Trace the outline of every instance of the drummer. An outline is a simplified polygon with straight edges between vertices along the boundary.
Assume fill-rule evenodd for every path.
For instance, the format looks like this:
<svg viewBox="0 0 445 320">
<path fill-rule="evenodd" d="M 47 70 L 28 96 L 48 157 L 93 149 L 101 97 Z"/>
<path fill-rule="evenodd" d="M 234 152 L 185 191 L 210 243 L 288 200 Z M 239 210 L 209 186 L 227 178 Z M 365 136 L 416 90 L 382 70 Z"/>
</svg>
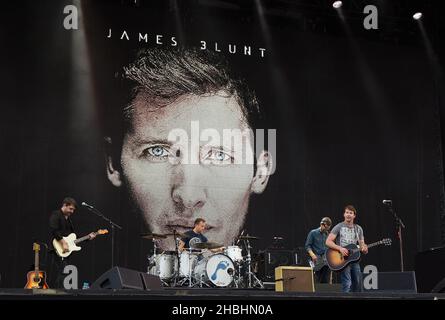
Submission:
<svg viewBox="0 0 445 320">
<path fill-rule="evenodd" d="M 178 248 L 181 252 L 187 249 L 192 248 L 198 243 L 204 243 L 209 241 L 203 234 L 206 228 L 206 220 L 202 218 L 197 218 L 194 223 L 194 228 L 184 233 L 185 236 L 180 239 Z M 214 253 L 220 252 L 224 250 L 223 245 L 219 248 L 209 250 Z"/>
</svg>

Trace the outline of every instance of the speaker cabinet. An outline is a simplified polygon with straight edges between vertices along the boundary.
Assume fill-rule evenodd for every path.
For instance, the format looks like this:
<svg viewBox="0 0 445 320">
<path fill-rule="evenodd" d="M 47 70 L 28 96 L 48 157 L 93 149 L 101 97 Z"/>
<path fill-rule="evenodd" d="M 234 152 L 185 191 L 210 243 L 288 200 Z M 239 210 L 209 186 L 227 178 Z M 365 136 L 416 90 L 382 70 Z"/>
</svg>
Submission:
<svg viewBox="0 0 445 320">
<path fill-rule="evenodd" d="M 440 283 L 445 277 L 445 246 L 441 247 L 433 248 L 417 253 L 415 259 L 415 269 L 417 280 L 418 291 L 422 293 L 440 292 Z"/>
<path fill-rule="evenodd" d="M 308 267 L 288 266 L 280 266 L 275 269 L 275 291 L 280 292 L 315 292 L 314 282 L 314 278 L 312 268 Z"/>
<path fill-rule="evenodd" d="M 417 293 L 416 276 L 414 271 L 410 271 L 406 272 L 377 272 L 377 289 L 366 289 L 366 279 L 367 274 L 363 274 L 363 291 L 368 292 L 407 293 Z"/>
<path fill-rule="evenodd" d="M 315 283 L 315 292 L 320 293 L 318 292 L 329 293 L 340 293 L 342 292 L 342 288 L 341 284 L 335 283 L 331 284 L 321 283 Z"/>
<path fill-rule="evenodd" d="M 153 289 L 158 290 L 162 288 L 162 284 L 160 278 L 157 276 L 152 275 L 142 272 L 140 274 L 141 276 L 143 285 L 145 290 L 151 290 Z"/>
<path fill-rule="evenodd" d="M 272 249 L 261 252 L 258 256 L 258 267 L 257 271 L 258 275 L 261 280 L 266 282 L 274 280 L 274 276 L 275 268 L 282 266 L 291 266 L 297 264 L 297 256 L 295 252 L 291 250 Z"/>
<path fill-rule="evenodd" d="M 445 293 L 445 278 L 443 278 L 432 290 L 431 292 L 434 293 Z"/>
<path fill-rule="evenodd" d="M 120 267 L 114 267 L 103 274 L 92 284 L 91 289 L 128 289 L 143 290 L 160 289 L 162 288 L 160 279 L 158 277 L 134 270 L 124 268 Z"/>
</svg>

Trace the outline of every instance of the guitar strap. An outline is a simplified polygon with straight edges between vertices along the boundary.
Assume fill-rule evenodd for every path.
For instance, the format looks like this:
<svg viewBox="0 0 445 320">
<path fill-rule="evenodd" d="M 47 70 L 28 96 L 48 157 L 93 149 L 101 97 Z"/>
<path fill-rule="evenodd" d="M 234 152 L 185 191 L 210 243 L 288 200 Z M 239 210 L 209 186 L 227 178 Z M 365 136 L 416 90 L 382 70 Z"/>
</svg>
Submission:
<svg viewBox="0 0 445 320">
<path fill-rule="evenodd" d="M 354 228 L 356 240 L 356 243 L 359 243 L 359 241 L 358 228 L 356 224 L 354 224 Z"/>
<path fill-rule="evenodd" d="M 73 224 L 69 216 L 68 219 L 67 219 L 71 227 L 73 234 L 75 232 Z"/>
</svg>

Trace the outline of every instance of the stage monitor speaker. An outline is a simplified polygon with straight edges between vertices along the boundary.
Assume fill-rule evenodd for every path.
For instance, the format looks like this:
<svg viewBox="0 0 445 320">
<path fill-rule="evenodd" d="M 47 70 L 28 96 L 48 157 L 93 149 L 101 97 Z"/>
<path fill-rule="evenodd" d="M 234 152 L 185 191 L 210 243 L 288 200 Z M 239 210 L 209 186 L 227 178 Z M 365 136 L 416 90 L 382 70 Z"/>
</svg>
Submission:
<svg viewBox="0 0 445 320">
<path fill-rule="evenodd" d="M 145 290 L 162 289 L 162 284 L 160 278 L 157 276 L 152 275 L 142 272 L 141 271 L 142 280 L 144 287 Z"/>
<path fill-rule="evenodd" d="M 258 268 L 257 272 L 260 279 L 266 282 L 274 280 L 274 276 L 275 268 L 282 266 L 291 266 L 297 264 L 297 257 L 294 251 L 290 250 L 276 249 L 269 249 L 264 251 L 259 254 L 258 264 Z"/>
<path fill-rule="evenodd" d="M 341 284 L 335 283 L 331 284 L 325 283 L 315 283 L 315 292 L 320 293 L 318 292 L 329 293 L 340 293 L 342 292 L 342 288 Z"/>
<path fill-rule="evenodd" d="M 280 292 L 315 292 L 314 280 L 313 271 L 311 267 L 285 266 L 280 266 L 275 269 L 275 291 Z"/>
<path fill-rule="evenodd" d="M 424 293 L 437 292 L 439 284 L 445 277 L 445 246 L 441 247 L 433 248 L 417 253 L 415 259 L 415 270 L 416 274 L 418 291 Z"/>
<path fill-rule="evenodd" d="M 416 276 L 414 271 L 410 271 L 406 272 L 377 272 L 377 289 L 366 289 L 363 284 L 363 292 L 384 292 L 391 293 L 389 292 L 400 293 L 417 293 Z M 366 274 L 363 274 L 364 283 L 365 285 L 365 281 Z"/>
<path fill-rule="evenodd" d="M 442 279 L 442 280 L 437 283 L 435 287 L 430 291 L 433 293 L 445 293 L 445 278 Z"/>
<path fill-rule="evenodd" d="M 161 289 L 161 281 L 158 277 L 134 270 L 124 268 L 120 267 L 114 267 L 103 274 L 92 284 L 91 289 L 131 289 L 142 290 Z"/>
</svg>

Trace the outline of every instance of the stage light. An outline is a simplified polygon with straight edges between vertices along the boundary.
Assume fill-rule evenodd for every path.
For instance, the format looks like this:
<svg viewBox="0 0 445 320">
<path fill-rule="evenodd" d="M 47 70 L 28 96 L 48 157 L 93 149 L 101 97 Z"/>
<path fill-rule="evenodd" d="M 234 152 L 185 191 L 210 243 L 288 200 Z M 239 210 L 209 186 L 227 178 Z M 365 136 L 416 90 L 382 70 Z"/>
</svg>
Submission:
<svg viewBox="0 0 445 320">
<path fill-rule="evenodd" d="M 418 20 L 422 18 L 423 14 L 420 12 L 418 12 L 413 15 L 413 19 Z"/>
<path fill-rule="evenodd" d="M 342 1 L 336 1 L 331 5 L 336 9 L 337 9 L 341 7 L 342 5 Z"/>
</svg>

